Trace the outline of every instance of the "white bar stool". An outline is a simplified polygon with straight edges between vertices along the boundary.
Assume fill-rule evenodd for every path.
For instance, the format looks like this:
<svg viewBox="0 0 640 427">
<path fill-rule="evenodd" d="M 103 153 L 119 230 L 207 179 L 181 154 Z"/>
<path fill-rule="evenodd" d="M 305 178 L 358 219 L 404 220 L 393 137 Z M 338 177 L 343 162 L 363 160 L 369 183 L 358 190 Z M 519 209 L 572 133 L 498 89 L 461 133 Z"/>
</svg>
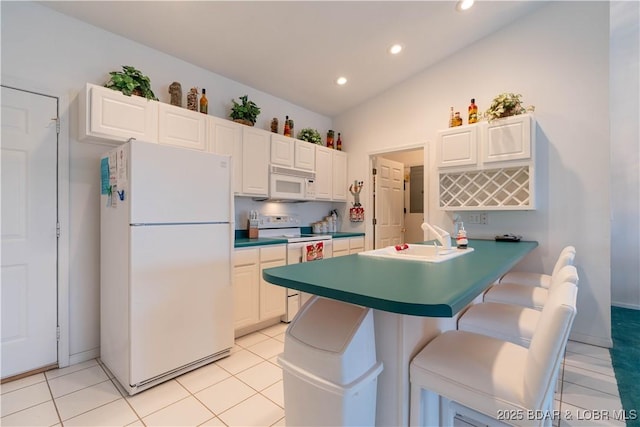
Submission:
<svg viewBox="0 0 640 427">
<path fill-rule="evenodd" d="M 549 296 L 550 291 L 556 286 L 564 282 L 571 282 L 577 285 L 579 280 L 576 268 L 572 265 L 568 265 L 561 268 L 552 278 L 551 284 L 549 288 L 511 283 L 505 283 L 492 286 L 484 295 L 483 302 L 489 302 L 518 305 L 538 310 L 542 310 Z"/>
<path fill-rule="evenodd" d="M 540 273 L 536 273 L 516 271 L 509 272 L 500 278 L 499 283 L 514 283 L 531 286 L 537 286 L 547 288 L 551 285 L 552 277 L 559 272 L 561 268 L 567 265 L 573 265 L 576 253 L 576 250 L 574 246 L 566 246 L 561 252 L 553 268 L 551 275 Z"/>
<path fill-rule="evenodd" d="M 457 413 L 472 417 L 491 425 L 508 424 L 525 425 L 551 425 L 554 387 L 562 357 L 576 312 L 577 286 L 567 281 L 553 292 L 544 308 L 528 349 L 519 345 L 480 334 L 456 330 L 443 333 L 426 345 L 410 364 L 411 397 L 410 422 L 411 426 L 451 426 Z M 535 414 L 546 414 L 546 417 L 536 417 Z"/>
</svg>

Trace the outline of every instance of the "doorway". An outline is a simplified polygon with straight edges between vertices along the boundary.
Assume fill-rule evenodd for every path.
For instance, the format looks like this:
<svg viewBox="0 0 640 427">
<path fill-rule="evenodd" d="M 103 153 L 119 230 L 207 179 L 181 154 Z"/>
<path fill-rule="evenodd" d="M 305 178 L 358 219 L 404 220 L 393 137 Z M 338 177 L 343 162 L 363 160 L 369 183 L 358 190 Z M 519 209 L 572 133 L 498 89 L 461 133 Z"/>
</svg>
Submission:
<svg viewBox="0 0 640 427">
<path fill-rule="evenodd" d="M 2 85 L 2 106 L 1 172 L 2 192 L 2 212 L 1 223 L 2 235 L 1 270 L 2 329 L 0 345 L 2 359 L 1 376 L 2 380 L 26 373 L 58 366 L 58 241 L 60 225 L 58 213 L 58 144 L 59 126 L 57 98 Z"/>
<path fill-rule="evenodd" d="M 401 243 L 409 243 L 420 242 L 424 240 L 424 233 L 420 227 L 422 223 L 428 219 L 428 173 L 424 173 L 425 157 L 425 145 L 415 145 L 391 151 L 370 154 L 370 180 L 373 188 L 371 200 L 372 209 L 374 213 L 373 230 L 373 247 L 378 248 Z M 389 185 L 384 183 L 379 164 L 388 169 L 400 168 L 402 194 L 400 198 L 388 196 L 393 192 L 382 188 Z M 375 167 L 376 175 L 372 175 Z M 397 225 L 400 220 L 401 225 Z"/>
</svg>

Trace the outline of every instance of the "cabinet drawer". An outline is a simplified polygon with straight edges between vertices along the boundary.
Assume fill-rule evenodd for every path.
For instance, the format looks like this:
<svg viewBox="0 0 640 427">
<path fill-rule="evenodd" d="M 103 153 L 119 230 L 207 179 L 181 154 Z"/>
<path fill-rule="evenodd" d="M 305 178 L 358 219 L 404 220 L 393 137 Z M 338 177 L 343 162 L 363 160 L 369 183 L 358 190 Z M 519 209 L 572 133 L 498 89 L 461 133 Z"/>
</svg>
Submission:
<svg viewBox="0 0 640 427">
<path fill-rule="evenodd" d="M 237 249 L 234 251 L 233 262 L 234 267 L 245 265 L 256 264 L 259 262 L 259 251 L 256 247 L 251 249 Z"/>
<path fill-rule="evenodd" d="M 354 251 L 355 250 L 360 251 L 364 250 L 364 244 L 365 246 L 364 237 L 356 237 L 350 239 L 350 251 Z"/>
<path fill-rule="evenodd" d="M 286 245 L 278 245 L 276 246 L 264 247 L 260 248 L 260 263 L 275 261 L 280 260 L 286 260 Z"/>
<path fill-rule="evenodd" d="M 337 239 L 333 240 L 333 249 L 334 253 L 337 251 L 348 251 L 349 249 L 349 239 L 344 238 L 342 239 Z"/>
</svg>

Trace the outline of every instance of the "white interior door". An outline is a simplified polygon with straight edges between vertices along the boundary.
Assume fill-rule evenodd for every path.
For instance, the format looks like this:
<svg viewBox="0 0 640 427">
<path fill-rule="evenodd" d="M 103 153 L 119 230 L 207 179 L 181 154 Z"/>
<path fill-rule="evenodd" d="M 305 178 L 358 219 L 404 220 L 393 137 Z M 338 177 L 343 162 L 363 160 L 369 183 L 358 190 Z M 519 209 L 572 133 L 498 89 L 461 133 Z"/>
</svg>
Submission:
<svg viewBox="0 0 640 427">
<path fill-rule="evenodd" d="M 404 226 L 404 193 L 403 189 L 404 175 L 404 167 L 403 163 L 398 162 L 383 158 L 377 157 L 375 163 L 375 167 L 377 171 L 375 182 L 375 217 L 376 221 L 375 228 L 375 248 L 380 248 L 392 245 L 396 245 L 404 242 L 403 230 Z"/>
<path fill-rule="evenodd" d="M 56 279 L 57 261 L 57 139 L 55 118 L 57 114 L 57 99 L 14 89 L 2 87 L 1 186 L 2 195 L 1 222 L 2 245 L 1 260 L 1 376 L 4 378 L 57 363 L 57 283 Z"/>
</svg>

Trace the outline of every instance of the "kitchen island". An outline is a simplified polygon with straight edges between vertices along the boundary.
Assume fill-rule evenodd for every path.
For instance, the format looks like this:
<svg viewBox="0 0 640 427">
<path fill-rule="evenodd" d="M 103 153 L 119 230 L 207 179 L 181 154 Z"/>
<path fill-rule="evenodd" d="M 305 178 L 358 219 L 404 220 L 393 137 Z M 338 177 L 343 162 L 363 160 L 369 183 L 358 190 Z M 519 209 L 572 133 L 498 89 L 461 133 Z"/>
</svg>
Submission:
<svg viewBox="0 0 640 427">
<path fill-rule="evenodd" d="M 427 342 L 443 331 L 455 328 L 458 313 L 479 298 L 489 286 L 538 246 L 537 242 L 523 241 L 517 243 L 469 239 L 469 245 L 474 251 L 441 263 L 375 258 L 356 254 L 342 257 L 267 269 L 263 270 L 263 278 L 269 283 L 325 297 L 372 308 L 374 312 L 377 358 L 383 361 L 384 369 L 378 380 L 378 389 L 376 425 L 408 425 L 409 403 L 409 362 Z"/>
</svg>

